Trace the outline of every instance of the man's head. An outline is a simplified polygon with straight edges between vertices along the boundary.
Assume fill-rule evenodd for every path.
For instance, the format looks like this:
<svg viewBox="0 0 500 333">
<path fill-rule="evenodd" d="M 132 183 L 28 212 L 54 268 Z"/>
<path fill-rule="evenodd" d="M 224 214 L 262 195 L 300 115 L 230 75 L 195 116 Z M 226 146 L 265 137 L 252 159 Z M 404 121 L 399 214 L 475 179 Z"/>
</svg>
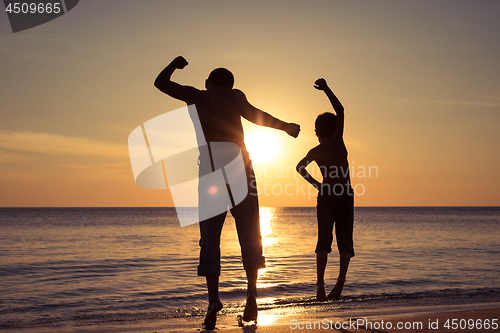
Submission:
<svg viewBox="0 0 500 333">
<path fill-rule="evenodd" d="M 234 82 L 234 76 L 230 71 L 225 68 L 217 68 L 212 71 L 206 81 L 205 85 L 207 89 L 216 88 L 225 88 L 232 89 Z"/>
<path fill-rule="evenodd" d="M 316 134 L 318 137 L 329 138 L 333 135 L 335 129 L 336 119 L 336 115 L 333 115 L 335 114 L 329 112 L 325 112 L 325 113 L 319 115 L 316 120 L 315 123 L 315 130 Z"/>
</svg>

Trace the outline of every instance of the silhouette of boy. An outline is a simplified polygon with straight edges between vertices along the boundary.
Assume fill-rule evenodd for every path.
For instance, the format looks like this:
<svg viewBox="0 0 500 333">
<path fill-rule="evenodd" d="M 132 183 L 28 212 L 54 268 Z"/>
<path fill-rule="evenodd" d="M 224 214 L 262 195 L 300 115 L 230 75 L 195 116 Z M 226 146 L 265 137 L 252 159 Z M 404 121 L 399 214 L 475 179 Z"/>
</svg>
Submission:
<svg viewBox="0 0 500 333">
<path fill-rule="evenodd" d="M 265 260 L 262 254 L 262 240 L 260 231 L 259 210 L 255 178 L 250 158 L 244 143 L 244 135 L 241 120 L 241 116 L 256 124 L 282 130 L 294 137 L 298 136 L 300 129 L 298 124 L 286 123 L 251 105 L 242 91 L 233 88 L 234 80 L 233 74 L 225 68 L 219 68 L 212 71 L 205 82 L 205 90 L 200 90 L 190 86 L 184 86 L 170 80 L 174 70 L 184 68 L 188 63 L 184 58 L 179 56 L 172 61 L 156 78 L 155 85 L 158 89 L 172 97 L 183 101 L 190 105 L 195 103 L 206 142 L 228 142 L 237 144 L 241 149 L 244 161 L 249 194 L 241 203 L 230 210 L 235 221 L 242 254 L 242 259 L 247 278 L 247 297 L 245 309 L 242 317 L 243 321 L 252 321 L 257 319 L 256 288 L 258 269 L 265 267 Z M 219 298 L 220 255 L 220 235 L 227 211 L 219 215 L 200 222 L 200 262 L 198 268 L 198 276 L 205 276 L 208 290 L 209 305 L 203 326 L 208 329 L 215 329 L 217 314 L 223 306 Z M 203 163 L 211 163 L 201 158 L 200 163 L 200 170 L 204 167 Z"/>
<path fill-rule="evenodd" d="M 326 112 L 318 116 L 315 123 L 316 131 L 320 144 L 310 150 L 306 156 L 298 163 L 296 168 L 301 176 L 319 191 L 317 201 L 318 235 L 318 240 L 316 248 L 317 272 L 317 301 L 324 301 L 328 299 L 339 300 L 346 278 L 350 258 L 354 256 L 353 241 L 353 192 L 351 187 L 347 157 L 347 150 L 343 140 L 344 118 L 344 108 L 335 95 L 328 86 L 325 80 L 321 78 L 315 81 L 315 88 L 325 92 L 337 114 Z M 327 297 L 325 293 L 324 276 L 328 255 L 332 250 L 331 246 L 333 239 L 333 228 L 334 224 L 338 249 L 340 253 L 340 266 L 338 279 L 332 290 Z M 319 166 L 323 179 L 322 184 L 309 174 L 305 168 L 313 161 Z"/>
</svg>

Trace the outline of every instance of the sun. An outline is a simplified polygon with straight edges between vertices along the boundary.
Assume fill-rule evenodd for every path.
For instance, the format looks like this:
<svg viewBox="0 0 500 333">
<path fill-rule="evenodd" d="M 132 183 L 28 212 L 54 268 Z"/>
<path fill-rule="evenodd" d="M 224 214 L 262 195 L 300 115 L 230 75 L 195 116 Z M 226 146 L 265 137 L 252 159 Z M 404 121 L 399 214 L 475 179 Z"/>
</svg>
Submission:
<svg viewBox="0 0 500 333">
<path fill-rule="evenodd" d="M 261 130 L 256 131 L 252 132 L 245 136 L 245 144 L 253 162 L 256 163 L 262 163 L 269 162 L 275 159 L 280 152 L 280 146 L 278 137 L 273 133 Z"/>
</svg>

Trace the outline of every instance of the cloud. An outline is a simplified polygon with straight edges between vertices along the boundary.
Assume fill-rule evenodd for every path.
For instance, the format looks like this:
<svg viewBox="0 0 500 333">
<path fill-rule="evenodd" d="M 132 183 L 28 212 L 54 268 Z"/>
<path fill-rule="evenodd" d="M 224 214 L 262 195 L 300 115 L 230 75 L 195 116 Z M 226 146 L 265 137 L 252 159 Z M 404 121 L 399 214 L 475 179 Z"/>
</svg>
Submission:
<svg viewBox="0 0 500 333">
<path fill-rule="evenodd" d="M 435 105 L 443 105 L 474 106 L 495 107 L 500 107 L 500 103 L 499 102 L 479 101 L 468 101 L 464 100 L 460 101 L 456 100 L 432 100 L 430 101 L 424 101 L 424 104 Z"/>
<path fill-rule="evenodd" d="M 485 98 L 482 100 L 456 100 L 434 99 L 415 99 L 401 98 L 391 97 L 386 99 L 383 103 L 376 106 L 381 107 L 420 107 L 453 106 L 464 106 L 496 108 L 500 107 L 500 101 L 496 98 L 493 97 L 489 98 Z"/>
<path fill-rule="evenodd" d="M 128 157 L 128 148 L 126 144 L 117 144 L 89 139 L 59 135 L 55 134 L 26 132 L 12 132 L 0 131 L 0 149 L 8 152 L 23 153 L 33 153 L 64 156 L 75 156 L 118 157 Z M 9 155 L 4 153 L 4 157 Z"/>
</svg>

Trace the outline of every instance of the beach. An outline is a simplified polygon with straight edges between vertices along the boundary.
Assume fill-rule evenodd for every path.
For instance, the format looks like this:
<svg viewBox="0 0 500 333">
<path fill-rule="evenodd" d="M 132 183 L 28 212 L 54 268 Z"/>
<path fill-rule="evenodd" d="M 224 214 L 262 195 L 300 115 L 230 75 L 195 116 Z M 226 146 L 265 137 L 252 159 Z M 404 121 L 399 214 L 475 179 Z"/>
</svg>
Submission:
<svg viewBox="0 0 500 333">
<path fill-rule="evenodd" d="M 173 208 L 6 208 L 0 210 L 0 226 L 4 232 L 0 235 L 0 332 L 165 332 L 200 331 L 207 306 L 205 278 L 197 276 L 199 231 L 197 225 L 180 228 Z M 303 323 L 323 324 L 323 319 L 340 324 L 352 319 L 388 320 L 392 318 L 421 318 L 423 328 L 439 316 L 439 323 L 446 323 L 442 319 L 471 319 L 492 319 L 500 307 L 500 246 L 498 239 L 500 209 L 495 207 L 420 207 L 372 208 L 356 207 L 354 236 L 356 255 L 352 260 L 341 300 L 336 302 L 317 302 L 315 298 L 315 273 L 316 211 L 314 207 L 296 208 L 261 207 L 260 215 L 266 268 L 259 271 L 258 290 L 259 319 L 257 327 L 245 327 L 244 331 L 266 332 L 275 330 L 310 331 Z M 220 281 L 220 297 L 224 305 L 217 323 L 217 331 L 243 331 L 237 325 L 237 315 L 243 313 L 246 283 L 233 217 L 228 216 L 222 234 L 222 271 Z M 335 243 L 327 268 L 326 288 L 331 289 L 338 273 L 338 256 Z M 376 326 L 372 330 L 385 332 L 400 331 Z M 355 330 L 339 327 L 341 332 L 362 332 L 360 327 Z"/>
<path fill-rule="evenodd" d="M 275 309 L 271 311 L 264 311 L 259 314 L 261 324 L 238 327 L 236 316 L 223 316 L 219 318 L 216 330 L 207 330 L 201 329 L 202 317 L 192 318 L 162 319 L 133 322 L 119 322 L 102 324 L 96 323 L 90 325 L 82 323 L 51 325 L 43 327 L 6 330 L 6 332 L 31 333 L 37 332 L 44 333 L 49 332 L 72 333 L 117 333 L 121 332 L 138 333 L 195 332 L 209 332 L 242 333 L 254 332 L 259 333 L 306 332 L 330 331 L 348 333 L 406 333 L 429 332 L 437 333 L 454 332 L 499 332 L 500 308 L 500 303 L 491 303 L 463 306 L 432 307 L 422 308 L 405 308 L 377 310 L 378 314 L 360 312 L 348 317 L 339 317 L 338 313 L 332 312 L 313 313 L 305 314 L 299 309 Z"/>
<path fill-rule="evenodd" d="M 497 324 L 500 316 L 500 308 L 497 303 L 493 308 L 478 309 L 472 310 L 454 310 L 434 309 L 430 308 L 423 312 L 406 312 L 412 309 L 399 309 L 403 312 L 398 315 L 393 314 L 370 316 L 364 316 L 360 314 L 351 318 L 338 318 L 335 313 L 327 313 L 320 316 L 315 315 L 305 316 L 298 318 L 287 318 L 288 322 L 284 323 L 277 323 L 273 325 L 264 325 L 255 327 L 255 332 L 270 333 L 308 331 L 324 331 L 328 330 L 342 332 L 356 332 L 360 333 L 369 332 L 400 332 L 404 333 L 417 332 L 432 332 L 436 333 L 447 332 L 498 332 L 500 328 L 496 325 L 486 329 L 482 328 L 485 322 L 491 323 L 494 317 Z M 223 331 L 230 333 L 253 331 L 250 326 L 241 328 L 229 328 Z M 458 322 L 456 329 L 444 327 L 449 323 L 453 327 L 452 323 Z M 465 325 L 464 320 L 468 322 L 471 325 Z M 460 328 L 460 320 L 462 324 L 463 329 Z M 475 325 L 481 325 L 481 330 Z"/>
<path fill-rule="evenodd" d="M 500 309 L 497 304 L 495 308 L 440 312 L 444 310 L 437 310 L 423 314 L 417 313 L 403 313 L 399 315 L 373 316 L 365 316 L 349 318 L 337 318 L 335 313 L 328 313 L 320 317 L 316 316 L 304 316 L 299 319 L 293 318 L 287 323 L 263 326 L 259 326 L 255 328 L 255 332 L 269 333 L 307 331 L 321 331 L 328 330 L 342 332 L 356 332 L 360 333 L 369 332 L 400 332 L 404 333 L 417 332 L 433 332 L 437 333 L 446 332 L 498 332 L 499 328 L 495 325 L 496 329 L 478 329 L 476 325 L 487 322 L 491 324 L 492 318 L 496 318 L 497 323 L 500 316 Z M 230 328 L 223 331 L 230 333 L 253 331 L 249 326 L 242 328 Z M 452 325 L 451 320 L 457 319 L 458 325 L 456 329 L 444 327 L 448 323 Z M 473 320 L 475 324 L 465 325 L 464 320 L 468 322 Z M 462 326 L 465 329 L 460 329 L 460 322 L 462 319 Z"/>
</svg>

